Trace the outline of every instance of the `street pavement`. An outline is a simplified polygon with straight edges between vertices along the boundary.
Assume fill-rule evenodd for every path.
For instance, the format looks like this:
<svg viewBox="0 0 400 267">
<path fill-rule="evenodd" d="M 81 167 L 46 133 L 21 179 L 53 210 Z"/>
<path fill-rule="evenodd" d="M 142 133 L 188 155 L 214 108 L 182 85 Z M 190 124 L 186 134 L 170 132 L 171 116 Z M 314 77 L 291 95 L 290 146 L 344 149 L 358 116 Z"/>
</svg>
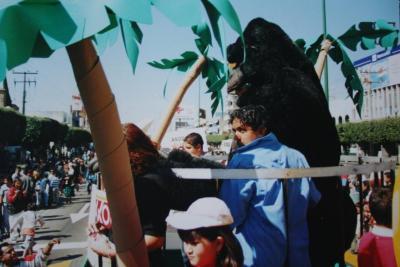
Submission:
<svg viewBox="0 0 400 267">
<path fill-rule="evenodd" d="M 44 226 L 36 228 L 35 244 L 34 251 L 43 248 L 52 238 L 59 238 L 61 243 L 54 246 L 47 262 L 49 267 L 83 267 L 86 261 L 87 247 L 87 227 L 90 198 L 86 191 L 86 185 L 81 185 L 79 190 L 72 199 L 72 204 L 64 204 L 47 209 L 37 210 L 38 214 L 42 216 L 45 222 Z M 180 255 L 181 242 L 175 230 L 168 226 L 167 233 L 166 247 L 167 261 L 167 266 L 175 267 L 182 266 Z M 15 245 L 16 251 L 22 254 L 21 242 Z M 70 217 L 77 221 L 73 222 Z"/>
<path fill-rule="evenodd" d="M 67 266 L 74 267 L 83 266 L 85 261 L 87 244 L 86 241 L 87 236 L 86 232 L 88 216 L 86 216 L 74 223 L 72 223 L 70 214 L 83 213 L 88 213 L 89 209 L 90 195 L 87 194 L 85 185 L 81 185 L 79 190 L 72 199 L 72 204 L 63 204 L 57 207 L 37 211 L 43 217 L 45 224 L 43 228 L 37 228 L 35 239 L 36 245 L 34 246 L 34 250 L 44 247 L 52 238 L 59 238 L 61 242 L 60 244 L 54 246 L 51 254 L 48 259 L 48 266 L 57 267 L 62 267 Z"/>
</svg>

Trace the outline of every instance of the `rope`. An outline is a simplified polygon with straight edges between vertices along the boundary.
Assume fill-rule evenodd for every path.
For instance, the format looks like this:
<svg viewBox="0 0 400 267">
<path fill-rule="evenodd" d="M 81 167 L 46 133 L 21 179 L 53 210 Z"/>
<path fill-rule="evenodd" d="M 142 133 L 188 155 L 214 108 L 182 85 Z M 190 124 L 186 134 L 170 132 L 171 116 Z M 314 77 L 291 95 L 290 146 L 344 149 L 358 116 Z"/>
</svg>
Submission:
<svg viewBox="0 0 400 267">
<path fill-rule="evenodd" d="M 373 172 L 395 169 L 396 165 L 396 162 L 392 161 L 390 162 L 374 163 L 370 164 L 346 166 L 328 167 L 307 168 L 299 169 L 211 169 L 189 168 L 191 169 L 183 168 L 172 168 L 176 175 L 184 179 L 263 179 L 287 179 L 307 177 L 325 178 L 328 177 L 355 174 L 369 174 Z"/>
</svg>

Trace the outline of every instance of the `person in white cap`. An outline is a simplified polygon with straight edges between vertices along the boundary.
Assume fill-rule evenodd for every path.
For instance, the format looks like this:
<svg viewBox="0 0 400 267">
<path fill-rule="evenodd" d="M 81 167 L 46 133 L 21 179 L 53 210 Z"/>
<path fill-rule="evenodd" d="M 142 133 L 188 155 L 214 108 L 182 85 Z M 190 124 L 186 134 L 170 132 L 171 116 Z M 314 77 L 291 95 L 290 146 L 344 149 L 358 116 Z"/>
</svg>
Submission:
<svg viewBox="0 0 400 267">
<path fill-rule="evenodd" d="M 239 267 L 243 266 L 243 255 L 242 250 L 238 241 L 233 234 L 230 225 L 234 222 L 228 206 L 220 199 L 212 197 L 206 197 L 197 200 L 191 204 L 187 211 L 171 213 L 166 219 L 167 223 L 176 228 L 180 237 L 183 241 L 185 253 L 189 259 L 191 266 L 198 267 Z"/>
</svg>

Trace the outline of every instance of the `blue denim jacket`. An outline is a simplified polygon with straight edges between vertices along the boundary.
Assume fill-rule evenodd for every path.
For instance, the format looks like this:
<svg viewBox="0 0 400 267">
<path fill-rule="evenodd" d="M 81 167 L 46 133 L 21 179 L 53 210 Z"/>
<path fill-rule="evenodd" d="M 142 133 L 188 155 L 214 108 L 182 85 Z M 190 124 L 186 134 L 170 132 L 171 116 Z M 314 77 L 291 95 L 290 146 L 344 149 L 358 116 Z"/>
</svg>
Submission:
<svg viewBox="0 0 400 267">
<path fill-rule="evenodd" d="M 309 205 L 318 203 L 321 195 L 310 178 L 305 177 L 301 179 L 288 179 L 288 233 L 286 233 L 286 224 L 283 195 L 283 186 L 281 181 L 277 179 L 239 179 L 225 180 L 221 186 L 220 196 L 227 204 L 234 218 L 234 226 L 236 230 L 236 235 L 242 247 L 245 259 L 244 266 L 275 267 L 280 267 L 284 265 L 287 252 L 287 242 L 289 238 L 289 266 L 311 266 L 308 249 L 309 242 L 307 222 L 307 212 Z M 308 168 L 309 166 L 304 156 L 298 151 L 281 144 L 273 133 L 269 134 L 237 149 L 227 168 L 253 169 L 258 168 Z"/>
</svg>

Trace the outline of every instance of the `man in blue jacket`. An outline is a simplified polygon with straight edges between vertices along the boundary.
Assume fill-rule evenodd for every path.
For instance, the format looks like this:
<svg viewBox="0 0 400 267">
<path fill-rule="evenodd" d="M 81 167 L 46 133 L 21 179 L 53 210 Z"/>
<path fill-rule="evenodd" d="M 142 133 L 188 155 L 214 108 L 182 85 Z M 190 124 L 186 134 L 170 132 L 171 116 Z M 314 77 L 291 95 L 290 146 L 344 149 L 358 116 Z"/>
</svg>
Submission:
<svg viewBox="0 0 400 267">
<path fill-rule="evenodd" d="M 311 266 L 308 247 L 309 241 L 307 222 L 307 211 L 310 204 L 315 205 L 320 200 L 320 194 L 309 177 L 298 179 L 289 179 L 285 182 L 277 177 L 277 179 L 234 179 L 224 181 L 221 188 L 220 196 L 226 203 L 230 209 L 234 218 L 234 224 L 236 235 L 240 242 L 243 250 L 245 259 L 244 266 L 274 267 L 291 266 Z M 308 168 L 309 166 L 304 156 L 298 151 L 281 144 L 273 133 L 269 131 L 271 123 L 267 114 L 262 106 L 248 105 L 233 112 L 230 119 L 236 140 L 243 145 L 237 149 L 229 163 L 228 168 L 250 169 L 259 168 Z M 287 194 L 284 198 L 285 186 Z"/>
</svg>

